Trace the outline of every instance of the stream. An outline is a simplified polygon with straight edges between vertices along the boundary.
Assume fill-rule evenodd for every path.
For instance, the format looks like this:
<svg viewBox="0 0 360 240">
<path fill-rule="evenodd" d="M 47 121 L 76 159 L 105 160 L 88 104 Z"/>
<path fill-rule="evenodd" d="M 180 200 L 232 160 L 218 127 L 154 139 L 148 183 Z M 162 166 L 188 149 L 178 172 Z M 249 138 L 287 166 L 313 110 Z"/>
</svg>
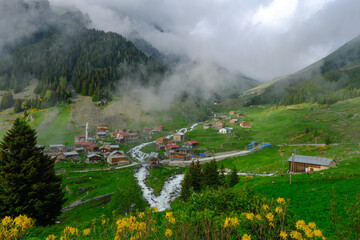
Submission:
<svg viewBox="0 0 360 240">
<path fill-rule="evenodd" d="M 153 189 L 151 187 L 147 186 L 145 182 L 148 175 L 149 175 L 149 171 L 147 167 L 148 164 L 147 161 L 150 156 L 150 154 L 142 152 L 141 149 L 145 146 L 156 142 L 151 140 L 151 142 L 143 143 L 129 150 L 129 154 L 131 154 L 132 158 L 138 160 L 142 165 L 138 171 L 134 175 L 138 182 L 138 183 L 142 190 L 144 199 L 150 204 L 150 207 L 157 207 L 159 211 L 163 211 L 170 208 L 171 201 L 172 201 L 180 195 L 181 189 L 181 183 L 184 177 L 184 174 L 178 174 L 171 177 L 167 179 L 161 191 L 159 196 L 156 196 Z M 185 133 L 194 129 L 198 124 L 197 122 L 188 128 L 183 128 L 176 131 L 176 133 Z M 174 135 L 168 135 L 167 138 L 169 138 Z"/>
</svg>

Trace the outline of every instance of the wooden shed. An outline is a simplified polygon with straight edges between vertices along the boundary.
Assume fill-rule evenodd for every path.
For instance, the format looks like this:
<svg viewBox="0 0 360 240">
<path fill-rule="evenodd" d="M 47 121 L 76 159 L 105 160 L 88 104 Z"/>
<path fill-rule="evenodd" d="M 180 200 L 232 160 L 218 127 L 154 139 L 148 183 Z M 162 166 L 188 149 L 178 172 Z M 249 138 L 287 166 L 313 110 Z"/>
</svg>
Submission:
<svg viewBox="0 0 360 240">
<path fill-rule="evenodd" d="M 333 167 L 337 167 L 337 163 L 334 159 L 321 157 L 314 156 L 294 155 L 295 156 L 291 156 L 288 160 L 289 164 L 289 172 L 305 172 L 318 171 L 326 169 Z"/>
</svg>

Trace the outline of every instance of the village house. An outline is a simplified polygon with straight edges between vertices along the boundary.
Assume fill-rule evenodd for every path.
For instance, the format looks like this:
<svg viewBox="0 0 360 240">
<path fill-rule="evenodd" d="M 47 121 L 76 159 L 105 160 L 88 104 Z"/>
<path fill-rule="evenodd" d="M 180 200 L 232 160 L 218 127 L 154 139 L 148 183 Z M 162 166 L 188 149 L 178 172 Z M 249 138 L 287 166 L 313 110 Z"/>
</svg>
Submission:
<svg viewBox="0 0 360 240">
<path fill-rule="evenodd" d="M 181 133 L 177 133 L 179 134 L 174 134 L 173 137 L 173 141 L 176 142 L 180 142 L 185 140 L 185 134 Z"/>
<path fill-rule="evenodd" d="M 163 132 L 164 127 L 162 126 L 156 126 L 152 129 L 158 132 Z"/>
<path fill-rule="evenodd" d="M 171 155 L 171 153 L 173 153 L 175 149 L 181 148 L 180 147 L 179 145 L 171 144 L 167 144 L 165 147 L 166 152 L 164 154 L 165 156 L 170 157 Z"/>
<path fill-rule="evenodd" d="M 75 142 L 85 142 L 86 140 L 86 135 L 83 134 L 75 136 Z"/>
<path fill-rule="evenodd" d="M 124 133 L 126 132 L 126 129 L 120 128 L 115 130 L 117 131 L 115 132 Z"/>
<path fill-rule="evenodd" d="M 95 144 L 96 143 L 96 139 L 91 137 L 88 137 L 87 140 L 87 142 L 90 142 Z"/>
<path fill-rule="evenodd" d="M 241 127 L 244 128 L 251 128 L 250 123 L 246 121 L 242 121 L 240 124 Z"/>
<path fill-rule="evenodd" d="M 89 150 L 93 152 L 97 152 L 99 149 L 99 145 L 95 144 L 92 144 L 91 142 Z"/>
<path fill-rule="evenodd" d="M 102 126 L 98 126 L 97 128 L 97 132 L 107 132 L 108 131 L 108 127 Z"/>
<path fill-rule="evenodd" d="M 112 137 L 116 137 L 120 136 L 118 132 L 111 132 L 110 135 Z"/>
<path fill-rule="evenodd" d="M 157 138 L 156 141 L 156 150 L 160 150 L 165 149 L 166 144 L 168 143 L 169 139 L 165 137 L 159 137 L 161 138 Z"/>
<path fill-rule="evenodd" d="M 92 153 L 94 154 L 91 154 L 87 155 L 87 157 L 85 161 L 86 163 L 90 163 L 93 164 L 98 163 L 102 161 L 102 157 L 100 155 L 96 154 Z"/>
<path fill-rule="evenodd" d="M 192 148 L 199 145 L 199 142 L 194 140 L 192 141 L 188 141 L 183 144 L 183 147 L 190 148 Z"/>
<path fill-rule="evenodd" d="M 111 144 L 109 147 L 110 151 L 113 152 L 111 151 L 119 150 L 119 145 Z"/>
<path fill-rule="evenodd" d="M 150 159 L 148 161 L 148 165 L 150 169 L 152 169 L 156 168 L 161 167 L 161 163 L 160 162 L 161 160 L 158 153 L 152 152 L 150 154 Z"/>
<path fill-rule="evenodd" d="M 242 113 L 235 114 L 239 117 L 244 117 L 246 116 Z"/>
<path fill-rule="evenodd" d="M 76 152 L 79 154 L 86 152 L 85 151 L 84 147 L 82 147 L 76 148 L 76 147 L 71 151 Z"/>
<path fill-rule="evenodd" d="M 217 121 L 217 123 L 216 121 L 214 125 L 213 123 L 213 128 L 217 130 L 220 130 L 218 129 L 224 128 L 225 124 L 225 122 L 221 121 Z"/>
<path fill-rule="evenodd" d="M 288 159 L 289 165 L 289 172 L 307 172 L 318 171 L 335 167 L 338 165 L 334 159 L 321 157 L 311 156 L 298 155 L 294 155 L 294 157 L 292 156 Z"/>
<path fill-rule="evenodd" d="M 114 140 L 114 142 L 120 144 L 124 144 L 126 142 L 124 137 L 122 136 L 118 136 L 120 137 L 116 137 Z"/>
<path fill-rule="evenodd" d="M 234 124 L 238 123 L 238 119 L 232 119 L 228 121 L 230 122 L 228 123 Z"/>
<path fill-rule="evenodd" d="M 97 151 L 99 150 L 99 146 L 96 144 L 94 144 L 90 142 L 75 142 L 75 148 L 84 148 L 84 149 L 86 152 L 91 151 Z"/>
<path fill-rule="evenodd" d="M 231 129 L 229 128 L 221 128 L 220 130 L 219 128 L 219 133 L 224 134 L 231 133 Z"/>
<path fill-rule="evenodd" d="M 170 157 L 172 161 L 173 160 L 180 160 L 184 161 L 191 160 L 193 157 L 194 153 L 192 149 L 183 147 L 181 148 L 175 149 L 174 152 L 172 152 Z"/>
<path fill-rule="evenodd" d="M 71 160 L 72 162 L 79 161 L 81 160 L 79 154 L 76 152 L 65 152 L 63 153 L 57 157 L 57 161 L 58 160 L 64 161 Z"/>
<path fill-rule="evenodd" d="M 204 123 L 203 128 L 204 129 L 208 129 L 212 127 L 212 123 Z"/>
<path fill-rule="evenodd" d="M 109 152 L 109 148 L 103 146 L 99 148 L 99 152 L 104 154 L 105 153 Z"/>
<path fill-rule="evenodd" d="M 151 128 L 144 128 L 143 131 L 143 133 L 152 134 L 152 130 L 154 129 Z"/>
<path fill-rule="evenodd" d="M 120 137 L 124 138 L 125 142 L 126 140 L 129 136 L 129 134 L 125 132 L 119 132 L 117 137 L 120 138 Z"/>
<path fill-rule="evenodd" d="M 130 162 L 127 157 L 124 153 L 125 152 L 117 150 L 110 153 L 107 158 L 107 162 L 110 164 L 129 164 Z"/>
<path fill-rule="evenodd" d="M 61 144 L 52 144 L 54 145 L 49 145 L 49 151 L 52 152 L 64 152 L 66 150 L 65 145 Z"/>
<path fill-rule="evenodd" d="M 230 115 L 234 115 L 236 113 L 234 111 L 230 111 L 229 114 Z"/>
<path fill-rule="evenodd" d="M 105 139 L 107 137 L 107 133 L 102 131 L 101 132 L 97 132 L 96 134 L 96 138 L 99 139 Z"/>
<path fill-rule="evenodd" d="M 132 141 L 139 139 L 139 135 L 138 132 L 132 132 L 128 134 L 128 138 L 131 142 Z"/>
</svg>

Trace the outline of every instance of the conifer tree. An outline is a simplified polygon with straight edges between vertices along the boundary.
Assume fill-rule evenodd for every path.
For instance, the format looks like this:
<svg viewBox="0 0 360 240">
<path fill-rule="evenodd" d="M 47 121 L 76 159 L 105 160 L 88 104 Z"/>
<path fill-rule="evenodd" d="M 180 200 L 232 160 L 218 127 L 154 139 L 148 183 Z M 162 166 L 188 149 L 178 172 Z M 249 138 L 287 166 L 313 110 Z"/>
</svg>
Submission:
<svg viewBox="0 0 360 240">
<path fill-rule="evenodd" d="M 14 113 L 18 113 L 22 111 L 22 100 L 20 99 L 16 99 L 14 106 Z"/>
<path fill-rule="evenodd" d="M 234 167 L 229 175 L 228 180 L 228 186 L 231 187 L 235 185 L 239 182 L 239 178 L 237 174 L 237 170 L 235 165 Z"/>
<path fill-rule="evenodd" d="M 184 181 L 183 179 L 182 186 L 181 197 L 184 201 L 185 200 L 190 196 L 190 188 L 194 191 L 199 192 L 200 191 L 202 187 L 201 185 L 202 181 L 202 177 L 201 166 L 198 160 L 196 163 L 193 160 L 190 165 L 185 174 Z"/>
<path fill-rule="evenodd" d="M 16 119 L 12 127 L 5 135 L 0 145 L 0 217 L 9 216 L 13 217 L 23 213 L 36 220 L 37 224 L 42 225 L 46 225 L 54 223 L 56 217 L 60 215 L 63 203 L 65 202 L 64 198 L 64 194 L 61 189 L 61 179 L 55 175 L 54 165 L 54 161 L 43 153 L 43 149 L 36 146 L 37 139 L 35 131 L 30 128 L 24 120 Z"/>
<path fill-rule="evenodd" d="M 209 186 L 212 187 L 216 187 L 221 184 L 219 184 L 219 174 L 217 169 L 217 165 L 215 160 L 213 160 L 210 162 L 205 164 L 204 168 L 203 169 L 203 186 L 205 187 Z"/>
</svg>

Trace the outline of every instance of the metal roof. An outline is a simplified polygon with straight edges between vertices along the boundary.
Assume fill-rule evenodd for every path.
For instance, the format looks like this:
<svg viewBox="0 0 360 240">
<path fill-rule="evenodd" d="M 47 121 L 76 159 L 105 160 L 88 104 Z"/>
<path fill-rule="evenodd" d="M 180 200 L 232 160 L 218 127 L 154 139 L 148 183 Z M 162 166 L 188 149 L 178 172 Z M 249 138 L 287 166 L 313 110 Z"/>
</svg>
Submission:
<svg viewBox="0 0 360 240">
<path fill-rule="evenodd" d="M 181 147 L 182 148 L 178 148 L 177 150 L 182 151 L 192 151 L 192 149 L 191 148 Z"/>
<path fill-rule="evenodd" d="M 64 152 L 63 154 L 66 156 L 73 156 L 80 155 L 76 152 Z"/>
<path fill-rule="evenodd" d="M 333 160 L 334 159 L 328 158 L 312 156 L 296 155 L 294 157 L 294 162 L 301 163 L 314 164 L 316 165 L 329 166 Z M 292 156 L 287 160 L 290 162 L 292 161 Z"/>
</svg>

